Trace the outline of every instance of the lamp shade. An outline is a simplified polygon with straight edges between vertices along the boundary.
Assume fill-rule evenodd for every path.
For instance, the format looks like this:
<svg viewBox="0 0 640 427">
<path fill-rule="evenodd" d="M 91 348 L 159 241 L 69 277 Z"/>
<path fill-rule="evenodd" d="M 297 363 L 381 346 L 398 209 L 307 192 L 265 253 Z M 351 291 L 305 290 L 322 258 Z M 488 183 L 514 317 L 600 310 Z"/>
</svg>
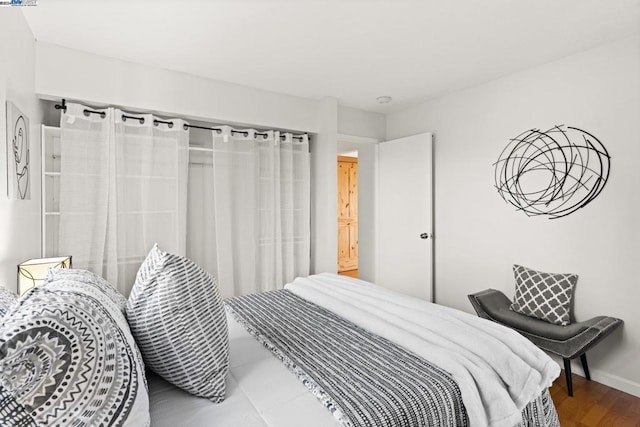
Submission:
<svg viewBox="0 0 640 427">
<path fill-rule="evenodd" d="M 18 265 L 18 292 L 20 296 L 30 289 L 37 285 L 41 284 L 45 279 L 49 268 L 72 268 L 72 256 L 61 256 L 63 257 L 41 258 L 36 258 L 25 261 Z"/>
</svg>

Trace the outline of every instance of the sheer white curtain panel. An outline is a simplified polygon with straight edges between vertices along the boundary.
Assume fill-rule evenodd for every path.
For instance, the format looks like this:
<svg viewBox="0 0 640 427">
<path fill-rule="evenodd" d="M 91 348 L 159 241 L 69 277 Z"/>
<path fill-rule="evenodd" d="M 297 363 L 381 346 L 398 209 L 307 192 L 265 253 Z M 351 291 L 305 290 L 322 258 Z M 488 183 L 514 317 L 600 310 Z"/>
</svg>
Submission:
<svg viewBox="0 0 640 427">
<path fill-rule="evenodd" d="M 190 217 L 190 256 L 218 277 L 222 296 L 240 295 L 281 288 L 296 277 L 308 275 L 310 254 L 310 162 L 307 135 L 294 138 L 291 134 L 274 131 L 260 132 L 249 130 L 236 131 L 224 125 L 221 132 L 213 131 L 213 153 L 191 151 L 190 180 L 191 185 L 189 208 L 195 212 Z M 207 212 L 206 218 L 195 213 L 198 205 Z M 202 201 L 212 198 L 213 203 L 207 202 Z"/>
<path fill-rule="evenodd" d="M 171 119 L 172 126 L 155 121 L 151 114 L 135 114 L 136 119 L 126 119 L 126 113 L 116 109 L 115 116 L 116 168 L 116 248 L 118 272 L 117 283 L 129 292 L 141 263 L 156 242 L 163 251 L 186 256 L 186 231 L 188 179 L 188 162 L 189 132 L 184 129 L 184 122 L 179 119 Z"/>
<path fill-rule="evenodd" d="M 126 119 L 127 113 L 115 108 L 100 110 L 100 114 L 85 114 L 86 107 L 78 104 L 67 104 L 67 112 L 61 116 L 61 152 L 59 252 L 73 254 L 74 267 L 92 270 L 112 283 L 127 296 L 135 279 L 136 272 L 153 244 L 157 242 L 163 250 L 182 255 L 186 254 L 186 234 L 188 170 L 188 131 L 184 130 L 182 120 L 171 119 L 172 126 L 158 122 L 149 113 Z"/>
<path fill-rule="evenodd" d="M 113 109 L 96 110 L 101 114 L 84 114 L 85 106 L 70 103 L 61 118 L 60 129 L 60 165 L 58 254 L 72 255 L 74 267 L 88 269 L 110 280 L 115 280 L 116 271 L 106 260 L 115 257 L 115 253 L 108 253 L 112 249 L 107 244 L 108 236 L 112 234 L 113 222 L 108 222 L 110 206 L 116 202 L 110 189 L 115 187 L 115 153 Z"/>
</svg>

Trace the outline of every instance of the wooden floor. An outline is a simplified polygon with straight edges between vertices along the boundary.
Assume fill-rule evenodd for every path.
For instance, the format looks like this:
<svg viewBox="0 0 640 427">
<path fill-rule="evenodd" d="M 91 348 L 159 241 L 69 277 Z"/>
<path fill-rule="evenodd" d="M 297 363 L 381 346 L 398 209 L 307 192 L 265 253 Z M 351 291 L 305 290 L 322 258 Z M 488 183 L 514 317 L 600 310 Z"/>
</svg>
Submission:
<svg viewBox="0 0 640 427">
<path fill-rule="evenodd" d="M 561 375 L 554 383 L 550 391 L 559 416 L 561 427 L 568 427 L 601 427 L 640 427 L 640 398 L 634 396 L 593 381 L 588 381 L 581 376 L 573 375 L 573 380 L 574 397 L 567 396 L 564 370 Z"/>
<path fill-rule="evenodd" d="M 358 271 L 356 268 L 355 270 L 351 270 L 345 271 L 338 273 L 341 275 L 350 276 L 348 277 L 358 278 Z"/>
</svg>

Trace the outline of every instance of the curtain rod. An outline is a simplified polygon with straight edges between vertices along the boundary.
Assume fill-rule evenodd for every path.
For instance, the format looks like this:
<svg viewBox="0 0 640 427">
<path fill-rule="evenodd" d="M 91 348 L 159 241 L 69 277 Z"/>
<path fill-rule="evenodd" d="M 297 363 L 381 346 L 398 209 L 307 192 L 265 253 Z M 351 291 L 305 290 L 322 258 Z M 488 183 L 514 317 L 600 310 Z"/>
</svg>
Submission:
<svg viewBox="0 0 640 427">
<path fill-rule="evenodd" d="M 222 133 L 222 128 L 206 127 L 184 123 L 183 127 L 185 131 L 192 128 L 215 131 L 218 134 Z M 105 112 L 96 111 L 88 109 L 84 109 L 83 112 L 86 116 L 93 114 L 100 115 L 101 119 L 106 117 Z M 127 119 L 138 120 L 140 124 L 144 124 L 145 120 L 144 117 L 139 117 L 123 114 L 122 117 L 125 122 Z M 62 99 L 61 104 L 55 104 L 54 107 L 57 110 L 62 110 L 65 114 L 67 111 L 66 99 Z M 167 121 L 156 119 L 153 120 L 154 125 L 165 124 L 170 128 L 175 124 L 171 121 Z M 249 133 L 248 131 L 240 131 L 232 129 L 231 134 L 241 134 L 246 137 L 248 137 Z M 255 135 L 263 136 L 266 140 L 268 133 L 255 132 Z M 292 136 L 292 139 L 302 141 L 304 137 L 302 136 Z M 285 134 L 280 136 L 281 139 L 286 138 Z"/>
</svg>

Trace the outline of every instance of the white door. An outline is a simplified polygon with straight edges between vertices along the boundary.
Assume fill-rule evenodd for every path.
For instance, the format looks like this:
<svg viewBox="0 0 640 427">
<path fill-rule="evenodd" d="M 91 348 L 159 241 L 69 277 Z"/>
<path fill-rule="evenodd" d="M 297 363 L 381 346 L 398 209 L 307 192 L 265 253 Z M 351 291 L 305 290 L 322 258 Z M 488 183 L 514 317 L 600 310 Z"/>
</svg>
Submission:
<svg viewBox="0 0 640 427">
<path fill-rule="evenodd" d="M 432 261 L 433 244 L 432 227 L 432 139 L 431 133 L 426 133 L 380 143 L 378 147 L 378 171 L 377 196 L 378 216 L 377 227 L 378 233 L 377 246 L 378 260 L 376 282 L 381 285 L 397 291 L 431 301 L 433 276 Z"/>
</svg>

